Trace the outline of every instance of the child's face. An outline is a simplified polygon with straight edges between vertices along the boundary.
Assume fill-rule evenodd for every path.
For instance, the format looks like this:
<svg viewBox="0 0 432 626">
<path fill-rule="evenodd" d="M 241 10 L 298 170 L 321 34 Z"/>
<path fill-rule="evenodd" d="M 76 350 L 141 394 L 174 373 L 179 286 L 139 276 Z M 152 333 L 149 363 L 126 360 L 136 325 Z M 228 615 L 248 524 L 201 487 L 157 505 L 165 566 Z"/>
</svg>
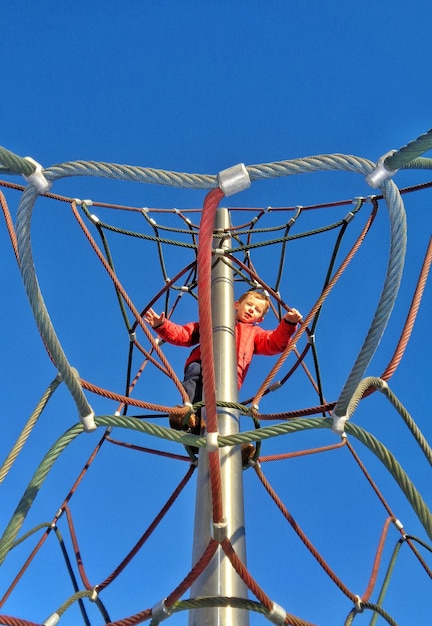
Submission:
<svg viewBox="0 0 432 626">
<path fill-rule="evenodd" d="M 239 301 L 235 302 L 236 316 L 239 321 L 246 323 L 256 323 L 262 321 L 266 310 L 266 301 L 258 298 L 253 294 L 247 297 L 240 302 Z"/>
</svg>

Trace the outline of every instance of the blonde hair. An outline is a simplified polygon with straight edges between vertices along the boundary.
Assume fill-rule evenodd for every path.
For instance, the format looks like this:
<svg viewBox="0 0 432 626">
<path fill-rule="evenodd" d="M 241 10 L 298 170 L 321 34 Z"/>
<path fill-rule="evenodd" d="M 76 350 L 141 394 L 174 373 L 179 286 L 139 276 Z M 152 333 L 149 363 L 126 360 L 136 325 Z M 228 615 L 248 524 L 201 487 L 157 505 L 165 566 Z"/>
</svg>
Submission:
<svg viewBox="0 0 432 626">
<path fill-rule="evenodd" d="M 264 316 L 267 312 L 270 306 L 270 298 L 264 293 L 260 291 L 253 290 L 249 290 L 244 293 L 239 297 L 238 301 L 239 303 L 251 295 L 255 297 L 260 300 L 264 301 L 266 303 L 265 308 L 265 309 L 263 313 Z"/>
</svg>

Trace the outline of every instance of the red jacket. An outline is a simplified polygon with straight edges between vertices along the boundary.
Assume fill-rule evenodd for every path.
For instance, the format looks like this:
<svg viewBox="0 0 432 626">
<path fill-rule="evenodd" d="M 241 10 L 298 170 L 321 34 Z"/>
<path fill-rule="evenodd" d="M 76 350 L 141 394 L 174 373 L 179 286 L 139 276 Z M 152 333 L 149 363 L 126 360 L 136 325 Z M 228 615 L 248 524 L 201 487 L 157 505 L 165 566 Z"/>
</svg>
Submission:
<svg viewBox="0 0 432 626">
<path fill-rule="evenodd" d="M 274 330 L 265 330 L 256 325 L 240 322 L 236 322 L 236 337 L 238 384 L 239 390 L 243 382 L 254 354 L 265 355 L 274 355 L 282 352 L 288 344 L 291 337 L 296 329 L 296 325 L 287 322 L 283 319 Z M 188 347 L 198 344 L 200 339 L 198 322 L 192 322 L 182 326 L 166 319 L 163 324 L 155 329 L 158 335 L 165 341 L 174 345 Z M 200 346 L 197 346 L 186 359 L 185 368 L 192 362 L 201 360 Z"/>
</svg>

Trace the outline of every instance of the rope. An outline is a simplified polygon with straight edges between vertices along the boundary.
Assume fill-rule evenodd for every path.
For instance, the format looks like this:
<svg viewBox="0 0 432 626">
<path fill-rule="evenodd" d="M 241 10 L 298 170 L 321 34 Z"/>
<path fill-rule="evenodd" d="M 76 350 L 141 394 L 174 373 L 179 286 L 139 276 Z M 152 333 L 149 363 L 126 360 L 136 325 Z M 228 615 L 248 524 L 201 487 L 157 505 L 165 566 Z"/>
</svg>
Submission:
<svg viewBox="0 0 432 626">
<path fill-rule="evenodd" d="M 27 176 L 31 175 L 35 171 L 35 166 L 28 161 L 17 155 L 8 150 L 2 146 L 0 146 L 0 162 L 3 167 L 1 170 L 4 173 L 15 173 Z"/>
<path fill-rule="evenodd" d="M 415 321 L 420 305 L 432 261 L 432 237 L 429 242 L 415 291 L 400 340 L 397 345 L 393 355 L 387 367 L 379 377 L 387 382 L 396 370 L 402 358 L 412 332 Z"/>
<path fill-rule="evenodd" d="M 419 136 L 417 139 L 410 142 L 405 146 L 402 147 L 392 155 L 387 157 L 384 162 L 385 166 L 390 170 L 396 170 L 409 164 L 417 157 L 427 151 L 432 149 L 432 129 Z"/>
<path fill-rule="evenodd" d="M 200 325 L 201 354 L 203 377 L 203 393 L 206 405 L 206 427 L 208 433 L 216 433 L 218 429 L 215 384 L 215 374 L 213 350 L 213 333 L 211 311 L 211 271 L 212 261 L 211 248 L 216 211 L 223 194 L 219 188 L 208 194 L 204 203 L 203 213 L 200 228 L 197 262 L 198 272 L 198 305 Z M 209 453 L 209 468 L 214 522 L 221 522 L 223 518 L 222 490 L 219 454 L 217 450 Z"/>
<path fill-rule="evenodd" d="M 45 339 L 56 365 L 78 408 L 79 414 L 83 419 L 92 414 L 93 412 L 82 391 L 78 379 L 70 365 L 54 330 L 39 287 L 34 267 L 30 237 L 30 230 L 31 210 L 38 194 L 30 184 L 24 192 L 18 210 L 16 231 L 19 257 L 21 262 L 21 270 L 25 288 L 41 335 Z"/>
<path fill-rule="evenodd" d="M 13 447 L 0 468 L 0 484 L 2 483 L 25 444 L 40 416 L 49 400 L 61 382 L 61 377 L 57 376 L 52 382 L 42 397 L 34 411 L 27 422 Z"/>
<path fill-rule="evenodd" d="M 378 378 L 371 377 L 367 377 L 358 386 L 347 408 L 347 416 L 351 417 L 356 409 L 360 400 L 364 396 L 366 391 L 372 387 L 381 391 L 389 400 L 401 416 L 431 465 L 432 465 L 432 450 L 427 441 L 414 421 L 406 409 L 384 381 Z"/>
<path fill-rule="evenodd" d="M 390 181 L 386 181 L 383 186 L 383 194 L 386 199 L 389 212 L 391 232 L 390 237 L 390 256 L 383 289 L 373 320 L 361 349 L 338 400 L 334 413 L 339 416 L 345 415 L 349 401 L 354 391 L 364 374 L 379 344 L 388 322 L 395 303 L 401 281 L 406 249 L 406 219 L 401 197 L 395 185 Z"/>
<path fill-rule="evenodd" d="M 74 369 L 70 367 L 48 315 L 39 287 L 33 262 L 30 231 L 32 210 L 38 194 L 30 185 L 25 189 L 18 209 L 16 237 L 3 194 L 0 199 L 11 240 L 38 328 L 50 355 L 76 404 L 82 419 L 94 414 L 82 390 L 85 390 L 120 403 L 125 415 L 103 415 L 95 418 L 95 426 L 108 428 L 55 517 L 55 521 L 65 510 L 76 555 L 80 554 L 68 503 L 104 441 L 177 460 L 188 460 L 188 457 L 151 450 L 143 446 L 134 446 L 107 437 L 112 428 L 121 428 L 188 447 L 201 448 L 206 445 L 205 437 L 174 431 L 148 421 L 153 415 L 125 416 L 130 405 L 147 411 L 168 412 L 186 416 L 185 407 L 168 407 L 129 397 L 148 362 L 158 368 L 172 380 L 183 395 L 182 386 L 160 347 L 142 320 L 143 313 L 139 312 L 116 277 L 114 260 L 104 230 L 156 244 L 165 285 L 144 309 L 145 312 L 155 302 L 165 297 L 165 310 L 168 318 L 185 291 L 198 300 L 202 351 L 207 432 L 217 432 L 217 406 L 235 407 L 240 413 L 253 418 L 255 430 L 217 438 L 220 447 L 254 442 L 257 446 L 254 461 L 259 457 L 261 441 L 286 434 L 331 427 L 331 419 L 307 417 L 321 412 L 324 415 L 335 407 L 335 402 L 325 402 L 319 373 L 318 358 L 314 340 L 311 344 L 323 303 L 363 240 L 377 213 L 378 199 L 384 198 L 388 206 L 391 236 L 389 259 L 382 294 L 367 336 L 336 404 L 336 415 L 346 414 L 351 418 L 361 398 L 369 394 L 371 389 L 380 389 L 402 418 L 430 462 L 432 453 L 426 440 L 406 410 L 381 379 L 363 379 L 364 373 L 383 335 L 399 289 L 405 255 L 406 231 L 404 207 L 398 189 L 389 180 L 383 185 L 382 195 L 372 198 L 372 213 L 351 251 L 333 275 L 336 258 L 343 237 L 348 231 L 348 220 L 339 220 L 333 224 L 304 233 L 291 233 L 291 229 L 305 209 L 304 207 L 289 210 L 296 211 L 295 217 L 278 227 L 255 227 L 266 213 L 263 209 L 251 220 L 233 230 L 232 237 L 237 242 L 222 261 L 231 264 L 238 278 L 252 286 L 259 284 L 276 299 L 280 317 L 286 305 L 277 292 L 281 283 L 288 242 L 340 228 L 320 297 L 293 340 L 298 341 L 305 332 L 309 343 L 301 354 L 292 345 L 282 354 L 252 402 L 281 386 L 269 384 L 292 350 L 297 357 L 296 365 L 282 378 L 282 385 L 301 364 L 319 398 L 319 406 L 276 414 L 259 414 L 257 408 L 249 409 L 246 403 L 222 403 L 215 400 L 210 291 L 214 216 L 223 194 L 217 187 L 218 177 L 84 161 L 56 165 L 42 171 L 49 183 L 66 176 L 95 176 L 194 189 L 213 189 L 206 197 L 200 223 L 196 225 L 178 211 L 177 213 L 188 228 L 172 228 L 149 219 L 148 210 L 131 209 L 140 212 L 153 235 L 125 230 L 101 221 L 94 222 L 85 202 L 80 205 L 85 217 L 95 226 L 102 241 L 105 256 L 96 244 L 77 207 L 77 202 L 47 193 L 48 197 L 70 202 L 73 214 L 112 282 L 129 336 L 141 329 L 151 346 L 150 351 L 130 336 L 126 390 L 124 396 L 80 379 Z M 256 610 L 270 619 L 273 603 L 237 556 L 229 539 L 220 544 L 212 540 L 197 563 L 164 602 L 170 613 L 204 606 L 237 606 L 245 610 Z M 235 569 L 259 602 L 236 598 L 179 599 L 205 569 L 220 545 Z M 71 427 L 50 449 L 39 465 L 0 541 L 0 565 L 11 549 L 30 535 L 27 533 L 17 542 L 16 537 L 47 476 L 62 453 L 83 432 L 83 423 Z M 375 164 L 358 157 L 335 154 L 255 165 L 246 168 L 252 181 L 318 171 L 348 171 L 368 175 Z M 345 429 L 378 457 L 402 490 L 430 538 L 432 530 L 431 512 L 391 452 L 371 434 L 348 421 Z M 73 581 L 75 593 L 57 610 L 62 615 L 73 603 L 79 601 L 86 622 L 83 600 L 90 599 L 97 603 L 107 623 L 110 619 L 96 594 L 107 587 L 126 567 L 168 510 L 194 471 L 195 461 L 167 503 L 135 546 L 111 574 L 95 587 L 92 587 L 80 562 L 80 571 L 87 590 L 79 591 Z M 366 591 L 361 601 L 333 573 L 310 544 L 274 491 L 272 497 L 339 588 L 357 605 L 345 622 L 351 623 L 359 611 L 369 608 L 389 622 L 396 623 L 381 607 L 367 602 L 375 584 L 389 522 L 384 527 Z M 282 245 L 274 286 L 266 285 L 258 275 L 249 252 L 270 245 Z M 415 317 L 430 266 L 430 245 L 398 350 L 384 374 L 390 377 L 399 362 Z M 195 261 L 169 280 L 165 265 L 163 245 L 174 245 L 190 249 L 198 255 Z M 391 168 L 425 166 L 432 161 L 414 157 L 426 150 L 431 140 L 430 133 L 392 155 L 405 163 L 393 161 Z M 212 489 L 213 522 L 222 521 L 221 477 L 218 451 L 209 453 L 210 484 Z M 313 450 L 262 457 L 260 461 L 279 460 L 301 454 L 312 454 L 347 446 L 380 500 L 394 518 L 371 477 L 346 438 L 334 446 L 323 446 Z M 0 147 L 1 172 L 31 175 L 35 166 Z M 130 626 L 151 618 L 151 625 L 158 623 L 150 608 L 119 622 L 109 622 L 117 626 Z M 0 483 L 30 433 L 26 428 L 5 464 L 5 474 L 0 473 Z M 133 349 L 138 349 L 146 358 L 132 380 Z M 303 360 L 311 346 L 315 363 L 316 384 Z M 50 395 L 49 389 L 29 421 L 34 426 Z M 163 231 L 189 236 L 189 242 L 174 241 L 160 236 Z M 310 624 L 288 613 L 284 623 L 301 626 Z M 260 428 L 260 420 L 288 419 L 290 421 Z M 266 241 L 252 240 L 258 234 L 283 232 Z M 51 523 L 28 561 L 29 563 L 53 527 Z M 170 292 L 180 291 L 172 310 L 169 309 Z M 357 199 L 351 214 L 358 213 L 365 199 Z M 425 562 L 418 553 L 417 557 L 428 572 Z M 243 263 L 235 255 L 244 252 Z M 126 307 L 133 313 L 129 323 Z M 176 284 L 184 275 L 182 288 Z M 260 474 L 260 465 L 255 463 L 255 469 Z"/>
</svg>

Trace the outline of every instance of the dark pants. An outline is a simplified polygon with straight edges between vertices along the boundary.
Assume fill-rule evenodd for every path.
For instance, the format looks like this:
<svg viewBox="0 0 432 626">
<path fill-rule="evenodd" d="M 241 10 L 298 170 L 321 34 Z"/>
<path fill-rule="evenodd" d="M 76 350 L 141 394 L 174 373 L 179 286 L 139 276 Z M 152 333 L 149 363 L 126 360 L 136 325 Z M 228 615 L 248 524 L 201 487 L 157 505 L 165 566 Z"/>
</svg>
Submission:
<svg viewBox="0 0 432 626">
<path fill-rule="evenodd" d="M 200 361 L 196 361 L 189 364 L 185 370 L 184 379 L 182 383 L 189 397 L 191 403 L 193 404 L 202 400 L 202 367 Z"/>
</svg>

